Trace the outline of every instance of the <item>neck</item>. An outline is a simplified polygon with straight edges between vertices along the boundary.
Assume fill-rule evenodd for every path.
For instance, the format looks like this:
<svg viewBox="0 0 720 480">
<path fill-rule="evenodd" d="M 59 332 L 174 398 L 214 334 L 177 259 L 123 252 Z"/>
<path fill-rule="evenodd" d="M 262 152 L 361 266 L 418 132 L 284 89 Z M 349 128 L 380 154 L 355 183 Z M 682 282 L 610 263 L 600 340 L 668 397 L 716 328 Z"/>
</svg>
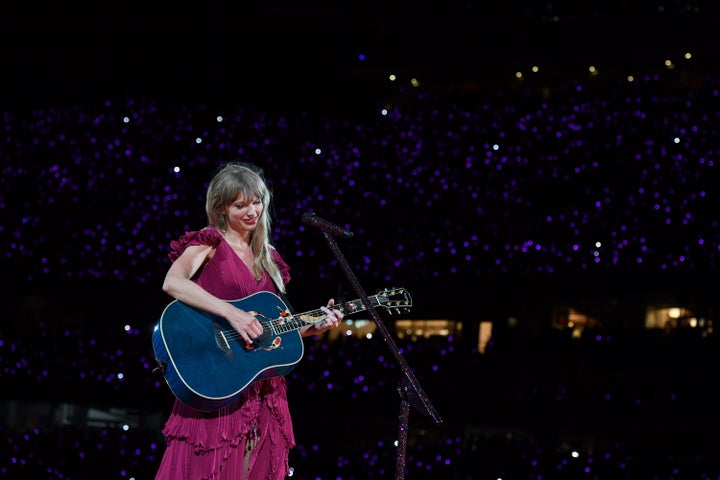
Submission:
<svg viewBox="0 0 720 480">
<path fill-rule="evenodd" d="M 222 233 L 226 240 L 230 241 L 234 243 L 239 243 L 241 242 L 249 245 L 250 241 L 250 232 L 239 232 L 232 229 L 228 229 Z"/>
</svg>

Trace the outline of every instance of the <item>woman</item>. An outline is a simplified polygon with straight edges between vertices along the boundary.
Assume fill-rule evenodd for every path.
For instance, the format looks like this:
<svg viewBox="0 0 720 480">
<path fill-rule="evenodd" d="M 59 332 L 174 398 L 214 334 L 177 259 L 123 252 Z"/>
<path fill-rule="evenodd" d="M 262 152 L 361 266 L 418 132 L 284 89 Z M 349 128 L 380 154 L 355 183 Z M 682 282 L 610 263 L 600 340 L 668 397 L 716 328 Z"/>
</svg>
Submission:
<svg viewBox="0 0 720 480">
<path fill-rule="evenodd" d="M 210 182 L 206 198 L 206 212 L 209 225 L 201 230 L 187 232 L 177 241 L 171 242 L 171 262 L 162 289 L 175 299 L 226 319 L 247 345 L 264 332 L 261 323 L 254 315 L 239 308 L 229 301 L 243 298 L 261 291 L 283 294 L 290 278 L 288 266 L 270 242 L 271 222 L 269 211 L 271 194 L 258 167 L 242 163 L 229 163 L 220 168 Z M 163 430 L 167 445 L 155 480 L 268 480 L 283 479 L 289 474 L 288 455 L 295 442 L 287 400 L 285 377 L 275 376 L 251 382 L 232 403 L 218 410 L 200 411 L 186 405 L 177 399 Z M 339 325 L 343 317 L 340 311 L 331 309 L 335 302 L 331 298 L 322 310 L 326 315 L 324 322 L 298 330 L 302 336 L 315 335 Z"/>
</svg>

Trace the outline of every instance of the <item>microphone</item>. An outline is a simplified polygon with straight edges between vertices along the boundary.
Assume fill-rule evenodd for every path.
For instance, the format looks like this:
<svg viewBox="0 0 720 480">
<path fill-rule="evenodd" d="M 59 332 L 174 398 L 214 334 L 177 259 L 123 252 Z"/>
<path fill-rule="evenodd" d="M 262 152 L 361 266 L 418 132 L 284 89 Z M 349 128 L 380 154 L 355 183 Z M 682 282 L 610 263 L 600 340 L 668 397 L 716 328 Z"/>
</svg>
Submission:
<svg viewBox="0 0 720 480">
<path fill-rule="evenodd" d="M 302 213 L 302 220 L 305 224 L 316 227 L 322 231 L 332 235 L 346 238 L 350 238 L 354 233 L 338 225 L 332 223 L 319 217 L 315 213 L 309 212 Z"/>
</svg>

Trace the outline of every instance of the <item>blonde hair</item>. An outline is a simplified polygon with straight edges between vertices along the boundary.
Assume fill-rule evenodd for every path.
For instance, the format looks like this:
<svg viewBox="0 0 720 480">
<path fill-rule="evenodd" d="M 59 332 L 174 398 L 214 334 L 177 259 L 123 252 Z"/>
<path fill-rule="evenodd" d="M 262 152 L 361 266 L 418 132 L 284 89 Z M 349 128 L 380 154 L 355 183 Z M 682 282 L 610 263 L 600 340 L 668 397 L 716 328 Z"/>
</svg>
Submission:
<svg viewBox="0 0 720 480">
<path fill-rule="evenodd" d="M 271 243 L 271 202 L 272 194 L 265 181 L 262 169 L 255 165 L 241 162 L 232 162 L 223 165 L 217 170 L 208 187 L 206 197 L 206 213 L 209 225 L 213 226 L 222 233 L 226 232 L 228 227 L 224 212 L 227 206 L 231 205 L 240 195 L 246 199 L 259 198 L 263 204 L 262 214 L 258 220 L 256 227 L 250 237 L 250 247 L 254 255 L 253 272 L 258 279 L 262 276 L 263 271 L 267 271 L 281 292 L 285 294 L 285 288 L 281 273 L 271 254 L 273 247 Z"/>
</svg>

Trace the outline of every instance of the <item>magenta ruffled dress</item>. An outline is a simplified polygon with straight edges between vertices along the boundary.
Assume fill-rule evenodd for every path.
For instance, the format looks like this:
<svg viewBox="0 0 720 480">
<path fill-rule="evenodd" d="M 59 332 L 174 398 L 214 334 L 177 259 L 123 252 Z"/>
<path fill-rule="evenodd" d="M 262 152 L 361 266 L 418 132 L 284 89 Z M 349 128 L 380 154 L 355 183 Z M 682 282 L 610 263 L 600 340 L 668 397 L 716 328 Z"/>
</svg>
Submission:
<svg viewBox="0 0 720 480">
<path fill-rule="evenodd" d="M 176 399 L 169 417 L 162 432 L 167 444 L 155 480 L 283 480 L 289 473 L 288 454 L 296 444 L 287 399 L 285 378 L 281 376 L 262 379 L 249 385 L 233 403 L 219 410 L 207 412 L 195 410 Z M 198 272 L 193 280 L 213 294 L 227 300 L 237 300 L 260 291 L 278 292 L 267 272 L 258 282 L 252 273 L 215 228 L 208 227 L 199 231 L 187 232 L 177 241 L 172 242 L 169 257 L 173 261 L 190 245 L 213 245 L 216 249 L 213 258 Z M 290 280 L 289 267 L 273 248 L 273 258 L 280 268 L 285 284 Z M 243 478 L 244 467 L 248 471 Z M 251 452 L 245 456 L 246 448 Z"/>
</svg>

